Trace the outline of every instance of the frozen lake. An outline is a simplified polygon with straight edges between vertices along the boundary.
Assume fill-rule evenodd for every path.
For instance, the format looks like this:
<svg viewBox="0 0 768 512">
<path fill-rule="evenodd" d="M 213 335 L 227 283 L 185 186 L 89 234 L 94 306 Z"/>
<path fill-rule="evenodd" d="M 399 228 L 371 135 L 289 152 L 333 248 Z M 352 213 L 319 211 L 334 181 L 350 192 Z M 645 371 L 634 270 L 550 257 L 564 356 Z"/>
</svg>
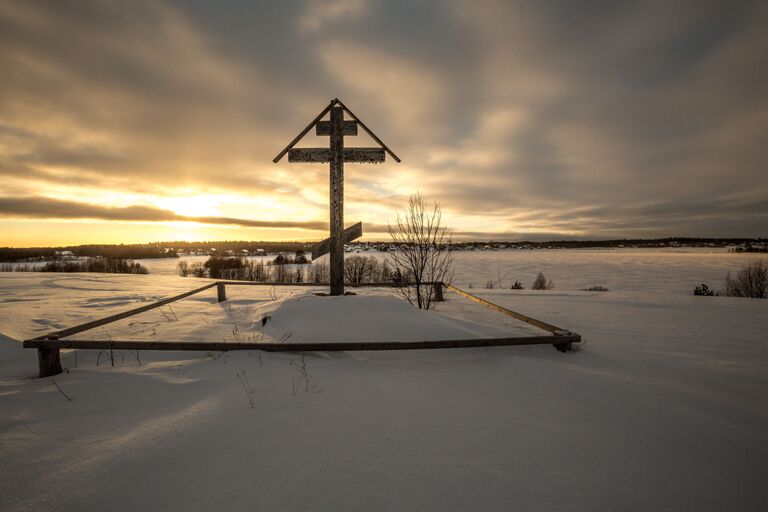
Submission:
<svg viewBox="0 0 768 512">
<path fill-rule="evenodd" d="M 695 286 L 704 283 L 715 289 L 720 288 L 727 273 L 736 271 L 746 262 L 760 258 L 760 254 L 729 253 L 724 250 L 688 248 L 684 249 L 599 249 L 537 250 L 457 251 L 455 257 L 455 283 L 461 287 L 484 288 L 489 280 L 494 281 L 496 287 L 507 288 L 518 279 L 528 290 L 539 271 L 554 282 L 555 290 L 578 290 L 597 285 L 603 286 L 613 291 L 660 291 L 677 294 L 691 294 Z M 154 275 L 176 275 L 176 266 L 180 260 L 206 262 L 207 256 L 189 256 L 178 259 L 160 259 L 140 260 Z M 358 254 L 386 258 L 386 253 L 362 251 Z"/>
</svg>

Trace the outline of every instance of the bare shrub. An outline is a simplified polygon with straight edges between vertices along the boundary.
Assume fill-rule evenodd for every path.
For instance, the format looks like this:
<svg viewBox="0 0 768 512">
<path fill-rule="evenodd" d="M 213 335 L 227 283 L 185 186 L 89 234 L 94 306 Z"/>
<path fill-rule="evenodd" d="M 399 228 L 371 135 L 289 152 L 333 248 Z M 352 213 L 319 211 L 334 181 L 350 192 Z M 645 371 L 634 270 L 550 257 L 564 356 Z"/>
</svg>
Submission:
<svg viewBox="0 0 768 512">
<path fill-rule="evenodd" d="M 376 281 L 380 276 L 380 265 L 377 259 L 372 256 L 367 256 L 353 255 L 345 259 L 344 264 L 344 274 L 345 282 L 352 284 L 370 283 Z"/>
<path fill-rule="evenodd" d="M 376 279 L 377 282 L 388 283 L 392 282 L 397 279 L 398 275 L 390 266 L 386 259 L 380 262 L 379 271 L 379 275 Z"/>
<path fill-rule="evenodd" d="M 270 269 L 265 264 L 263 260 L 256 261 L 252 260 L 248 260 L 244 268 L 244 274 L 243 279 L 245 280 L 257 282 L 268 282 L 270 279 Z"/>
<path fill-rule="evenodd" d="M 7 262 L 2 262 L 4 263 L 0 263 L 0 272 L 34 272 L 40 270 L 36 266 L 27 264 L 19 264 Z"/>
<path fill-rule="evenodd" d="M 255 388 L 251 386 L 248 380 L 245 370 L 242 370 L 236 374 L 236 375 L 241 384 L 248 399 L 250 408 L 254 410 L 255 404 Z"/>
<path fill-rule="evenodd" d="M 766 298 L 768 290 L 768 261 L 761 259 L 747 264 L 737 272 L 735 278 L 731 278 L 730 273 L 727 275 L 723 291 L 723 295 L 735 297 L 762 298 Z"/>
<path fill-rule="evenodd" d="M 510 289 L 517 290 L 523 290 L 524 288 L 524 287 L 521 282 L 516 280 L 511 286 Z"/>
<path fill-rule="evenodd" d="M 279 283 L 285 283 L 292 282 L 292 274 L 290 266 L 283 264 L 271 265 L 272 282 Z"/>
<path fill-rule="evenodd" d="M 554 288 L 554 284 L 550 279 L 548 282 L 543 273 L 544 272 L 539 272 L 531 288 L 534 290 L 549 290 Z"/>
<path fill-rule="evenodd" d="M 315 283 L 328 283 L 330 279 L 329 268 L 329 264 L 327 260 L 313 262 L 309 270 L 309 274 L 308 281 Z"/>
<path fill-rule="evenodd" d="M 596 286 L 592 286 L 584 288 L 583 291 L 589 291 L 602 292 L 609 291 L 609 289 L 603 286 L 599 285 L 594 285 Z"/>
<path fill-rule="evenodd" d="M 179 261 L 177 265 L 177 269 L 179 276 L 184 277 L 188 277 L 190 272 L 189 265 L 187 261 Z"/>
<path fill-rule="evenodd" d="M 201 278 L 206 277 L 206 269 L 201 262 L 197 261 L 190 264 L 189 267 L 189 274 L 194 277 Z"/>
<path fill-rule="evenodd" d="M 294 359 L 289 362 L 289 366 L 296 368 L 297 372 L 297 375 L 291 378 L 291 394 L 295 395 L 299 388 L 300 383 L 304 381 L 304 391 L 307 392 L 314 388 L 310 382 L 310 378 L 306 364 L 305 357 L 302 355 L 300 359 Z"/>
<path fill-rule="evenodd" d="M 696 286 L 694 289 L 694 293 L 692 293 L 696 296 L 714 296 L 715 294 L 714 290 L 712 290 L 709 286 L 705 284 L 701 284 L 700 286 Z"/>
<path fill-rule="evenodd" d="M 245 273 L 246 263 L 246 259 L 238 257 L 228 257 L 212 256 L 205 262 L 204 266 L 207 271 L 208 276 L 213 279 L 242 280 Z"/>
<path fill-rule="evenodd" d="M 148 274 L 149 272 L 146 267 L 137 262 L 130 260 L 115 258 L 97 258 L 87 258 L 79 260 L 65 261 L 56 260 L 46 263 L 40 267 L 39 271 L 44 272 L 83 272 L 106 273 L 137 274 Z"/>
<path fill-rule="evenodd" d="M 272 265 L 281 265 L 304 264 L 308 264 L 309 262 L 303 250 L 299 250 L 295 253 L 295 257 L 288 254 L 281 253 L 271 261 L 267 264 Z"/>
<path fill-rule="evenodd" d="M 453 254 L 450 246 L 452 238 L 451 231 L 442 224 L 441 206 L 436 201 L 430 209 L 418 193 L 409 198 L 408 208 L 403 212 L 396 214 L 395 224 L 388 224 L 389 234 L 396 248 L 388 253 L 390 260 L 395 268 L 401 273 L 401 285 L 398 289 L 401 295 L 410 303 L 422 309 L 430 309 L 434 304 L 434 287 L 424 283 L 439 282 L 450 283 L 453 277 Z"/>
</svg>

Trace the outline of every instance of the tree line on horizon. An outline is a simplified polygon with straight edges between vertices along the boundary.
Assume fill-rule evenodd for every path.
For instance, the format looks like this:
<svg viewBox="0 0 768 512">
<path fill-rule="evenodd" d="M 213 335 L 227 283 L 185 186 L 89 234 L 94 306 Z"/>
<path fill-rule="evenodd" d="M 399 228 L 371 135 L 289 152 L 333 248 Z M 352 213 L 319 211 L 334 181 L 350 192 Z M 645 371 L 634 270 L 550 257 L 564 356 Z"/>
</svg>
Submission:
<svg viewBox="0 0 768 512">
<path fill-rule="evenodd" d="M 57 254 L 68 250 L 76 257 L 97 257 L 131 259 L 176 258 L 180 253 L 199 252 L 224 254 L 230 251 L 239 255 L 245 251 L 250 255 L 260 250 L 269 253 L 294 253 L 298 251 L 310 252 L 316 242 L 288 241 L 209 241 L 201 242 L 169 241 L 138 244 L 94 244 L 51 247 L 34 247 L 24 248 L 0 247 L 0 261 L 9 262 L 57 259 Z M 768 243 L 768 238 L 718 238 L 670 237 L 650 239 L 573 240 L 527 241 L 451 241 L 451 247 L 460 250 L 480 249 L 486 247 L 496 248 L 514 246 L 524 246 L 536 249 L 551 248 L 557 249 L 636 247 L 666 247 L 676 244 L 681 246 L 722 247 L 731 245 L 760 246 L 753 252 L 761 252 Z M 357 247 L 379 246 L 384 249 L 399 243 L 391 241 L 371 241 L 367 242 L 353 242 L 349 245 Z"/>
</svg>

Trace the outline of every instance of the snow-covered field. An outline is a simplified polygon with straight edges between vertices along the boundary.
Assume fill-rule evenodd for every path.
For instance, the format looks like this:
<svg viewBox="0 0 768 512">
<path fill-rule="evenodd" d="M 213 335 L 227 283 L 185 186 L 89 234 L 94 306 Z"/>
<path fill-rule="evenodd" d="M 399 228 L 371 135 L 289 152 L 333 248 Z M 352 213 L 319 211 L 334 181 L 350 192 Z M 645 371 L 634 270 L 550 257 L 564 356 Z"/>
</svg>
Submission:
<svg viewBox="0 0 768 512">
<path fill-rule="evenodd" d="M 720 288 L 728 272 L 735 272 L 746 262 L 759 258 L 760 254 L 730 253 L 722 249 L 687 248 L 673 249 L 624 249 L 459 251 L 455 253 L 455 284 L 461 287 L 483 288 L 490 279 L 497 284 L 500 277 L 502 288 L 508 288 L 517 279 L 529 289 L 539 270 L 554 281 L 557 290 L 579 290 L 592 286 L 600 285 L 616 291 L 650 291 L 680 294 L 691 294 L 694 287 L 704 282 L 714 289 Z M 154 275 L 177 275 L 176 267 L 180 258 L 139 260 Z M 387 254 L 374 251 L 360 251 L 360 255 L 371 255 L 385 259 Z M 184 256 L 187 262 L 208 260 L 206 256 Z"/>
<path fill-rule="evenodd" d="M 36 379 L 36 351 L 20 349 L 19 339 L 86 321 L 199 286 L 204 281 L 167 276 L 0 273 L 0 510 L 767 510 L 768 499 L 768 300 L 688 296 L 695 283 L 716 284 L 750 257 L 730 254 L 646 254 L 641 251 L 501 251 L 457 254 L 458 281 L 472 279 L 477 295 L 579 333 L 587 340 L 579 351 L 563 354 L 548 346 L 420 351 L 283 354 L 272 353 L 118 352 L 112 368 L 106 354 L 86 350 L 63 352 L 62 362 L 69 371 L 52 379 L 73 400 L 67 401 L 50 379 Z M 416 311 L 386 290 L 364 290 L 354 297 L 316 297 L 309 288 L 231 287 L 228 303 L 216 304 L 213 290 L 80 336 L 117 339 L 312 340 L 430 339 L 532 334 L 541 332 L 449 293 L 436 312 Z M 501 275 L 528 283 L 539 269 L 556 281 L 556 290 L 542 292 L 480 289 L 502 263 Z M 598 294 L 577 289 L 599 283 L 613 290 Z"/>
</svg>

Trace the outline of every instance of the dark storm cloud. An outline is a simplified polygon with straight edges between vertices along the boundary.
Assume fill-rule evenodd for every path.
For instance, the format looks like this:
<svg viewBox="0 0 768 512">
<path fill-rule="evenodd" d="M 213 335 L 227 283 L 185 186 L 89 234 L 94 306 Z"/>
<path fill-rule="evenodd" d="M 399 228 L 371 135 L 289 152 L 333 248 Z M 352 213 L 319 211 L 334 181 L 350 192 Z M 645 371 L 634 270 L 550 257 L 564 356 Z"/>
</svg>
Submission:
<svg viewBox="0 0 768 512">
<path fill-rule="evenodd" d="M 205 224 L 228 225 L 235 225 L 245 227 L 268 228 L 292 228 L 314 230 L 328 230 L 328 223 L 317 222 L 265 221 L 225 217 L 179 215 L 171 211 L 147 206 L 107 207 L 85 203 L 58 200 L 42 197 L 0 197 L 0 217 L 13 218 L 77 219 L 96 219 L 116 221 L 165 222 L 173 221 L 180 222 L 193 222 Z"/>
<path fill-rule="evenodd" d="M 71 2 L 4 2 L 0 11 L 0 175 L 13 190 L 36 196 L 64 184 L 137 193 L 164 193 L 176 186 L 276 197 L 324 217 L 327 173 L 270 164 L 271 157 L 332 97 L 339 96 L 403 157 L 404 164 L 349 169 L 347 203 L 392 210 L 417 188 L 427 198 L 439 200 L 453 219 L 483 218 L 465 235 L 544 233 L 585 236 L 727 235 L 767 236 L 768 192 L 768 43 L 766 2 L 516 2 L 487 0 L 479 2 L 345 0 L 293 2 L 219 2 L 188 1 L 116 3 L 95 0 Z"/>
</svg>

